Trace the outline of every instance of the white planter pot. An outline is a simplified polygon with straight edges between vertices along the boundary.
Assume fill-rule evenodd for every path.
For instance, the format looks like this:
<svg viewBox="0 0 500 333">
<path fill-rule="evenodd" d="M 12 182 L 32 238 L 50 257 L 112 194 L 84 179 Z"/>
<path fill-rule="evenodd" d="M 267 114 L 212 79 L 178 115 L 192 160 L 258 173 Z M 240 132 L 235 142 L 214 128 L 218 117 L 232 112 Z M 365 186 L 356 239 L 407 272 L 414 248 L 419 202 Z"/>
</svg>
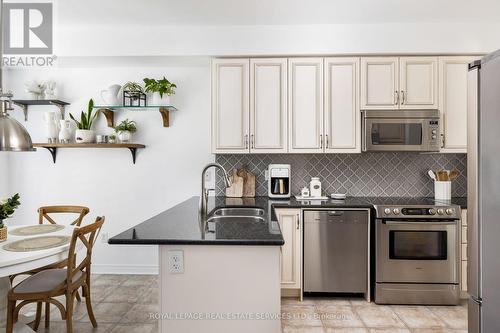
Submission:
<svg viewBox="0 0 500 333">
<path fill-rule="evenodd" d="M 130 142 L 132 134 L 131 132 L 127 131 L 122 131 L 118 133 L 118 137 L 120 141 L 121 142 Z"/>
<path fill-rule="evenodd" d="M 95 138 L 95 134 L 93 130 L 83 130 L 77 129 L 75 133 L 75 142 L 78 143 L 93 143 Z"/>
<path fill-rule="evenodd" d="M 154 93 L 153 92 L 151 105 L 154 106 L 166 106 L 171 105 L 171 96 L 166 94 L 165 93 L 161 98 L 159 93 Z"/>
</svg>

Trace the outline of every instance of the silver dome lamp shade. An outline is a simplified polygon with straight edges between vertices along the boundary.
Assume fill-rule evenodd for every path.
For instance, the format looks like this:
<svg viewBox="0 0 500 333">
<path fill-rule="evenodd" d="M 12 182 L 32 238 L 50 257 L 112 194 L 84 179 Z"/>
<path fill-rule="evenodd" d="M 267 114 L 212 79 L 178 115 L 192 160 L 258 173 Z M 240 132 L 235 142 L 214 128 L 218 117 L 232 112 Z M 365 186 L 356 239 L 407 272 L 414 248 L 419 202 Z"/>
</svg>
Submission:
<svg viewBox="0 0 500 333">
<path fill-rule="evenodd" d="M 11 101 L 12 95 L 11 93 L 3 93 L 0 87 L 0 151 L 10 151 L 14 152 L 31 151 L 36 151 L 33 147 L 32 141 L 30 136 L 26 129 L 22 125 L 22 124 L 15 119 L 9 116 L 8 111 L 13 110 Z"/>
<path fill-rule="evenodd" d="M 31 151 L 35 151 L 29 134 L 22 124 L 9 116 L 8 111 L 13 110 L 12 105 L 12 98 L 13 96 L 11 92 L 4 93 L 2 89 L 2 81 L 3 77 L 2 73 L 3 53 L 2 51 L 3 43 L 2 37 L 3 33 L 2 29 L 3 27 L 3 1 L 0 0 L 0 151 L 10 151 L 14 152 Z"/>
</svg>

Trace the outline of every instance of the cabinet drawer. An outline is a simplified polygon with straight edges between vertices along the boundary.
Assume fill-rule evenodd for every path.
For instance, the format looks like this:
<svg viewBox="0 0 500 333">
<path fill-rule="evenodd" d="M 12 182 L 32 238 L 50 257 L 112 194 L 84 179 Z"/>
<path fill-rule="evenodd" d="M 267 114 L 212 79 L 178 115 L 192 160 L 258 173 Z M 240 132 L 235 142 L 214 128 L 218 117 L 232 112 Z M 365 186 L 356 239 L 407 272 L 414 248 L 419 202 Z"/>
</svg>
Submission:
<svg viewBox="0 0 500 333">
<path fill-rule="evenodd" d="M 461 244 L 461 260 L 465 260 L 469 259 L 467 257 L 467 244 Z"/>
<path fill-rule="evenodd" d="M 466 244 L 467 242 L 467 227 L 462 227 L 462 231 L 461 240 L 462 244 Z"/>
</svg>

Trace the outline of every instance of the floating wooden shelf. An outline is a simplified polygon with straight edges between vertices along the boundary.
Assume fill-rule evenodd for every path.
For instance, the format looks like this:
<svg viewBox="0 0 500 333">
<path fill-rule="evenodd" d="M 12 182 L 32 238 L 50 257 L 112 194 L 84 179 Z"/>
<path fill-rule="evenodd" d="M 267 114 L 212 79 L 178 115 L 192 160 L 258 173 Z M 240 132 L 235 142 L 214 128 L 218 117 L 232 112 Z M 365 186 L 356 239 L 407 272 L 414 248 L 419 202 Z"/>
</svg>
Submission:
<svg viewBox="0 0 500 333">
<path fill-rule="evenodd" d="M 108 127 L 114 127 L 114 112 L 129 111 L 139 112 L 150 111 L 159 111 L 162 117 L 163 123 L 163 127 L 169 127 L 169 113 L 172 111 L 178 111 L 174 106 L 95 106 L 93 107 L 103 114 L 106 118 Z"/>
<path fill-rule="evenodd" d="M 132 160 L 135 165 L 136 158 L 136 151 L 141 148 L 145 148 L 146 146 L 142 144 L 126 143 L 104 143 L 100 144 L 92 143 L 71 143 L 67 144 L 57 143 L 34 143 L 33 147 L 48 149 L 51 154 L 55 164 L 56 162 L 57 149 L 62 148 L 92 148 L 96 149 L 103 148 L 112 148 L 110 149 L 124 148 L 129 149 L 132 155 Z"/>
<path fill-rule="evenodd" d="M 70 103 L 59 100 L 13 100 L 13 103 L 18 106 L 22 108 L 25 117 L 25 121 L 29 120 L 28 119 L 28 106 L 31 105 L 54 105 L 58 107 L 61 114 L 61 119 L 64 119 L 65 115 L 65 106 L 70 104 Z"/>
</svg>

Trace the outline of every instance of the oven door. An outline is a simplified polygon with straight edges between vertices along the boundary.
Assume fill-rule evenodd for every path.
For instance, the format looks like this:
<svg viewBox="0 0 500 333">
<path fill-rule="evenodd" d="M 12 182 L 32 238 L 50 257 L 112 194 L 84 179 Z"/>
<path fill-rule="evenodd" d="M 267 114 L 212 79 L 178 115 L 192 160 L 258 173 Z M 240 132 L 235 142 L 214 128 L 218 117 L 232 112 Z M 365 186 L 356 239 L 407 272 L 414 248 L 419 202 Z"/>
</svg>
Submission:
<svg viewBox="0 0 500 333">
<path fill-rule="evenodd" d="M 377 282 L 398 283 L 459 283 L 459 273 L 458 256 L 459 252 L 458 221 L 434 221 L 382 220 L 378 219 L 376 227 L 377 231 L 377 260 L 376 264 Z"/>
<path fill-rule="evenodd" d="M 410 119 L 400 118 L 393 119 L 381 118 L 364 118 L 363 145 L 363 151 L 428 151 L 432 150 L 430 146 L 429 137 L 428 119 Z"/>
</svg>

